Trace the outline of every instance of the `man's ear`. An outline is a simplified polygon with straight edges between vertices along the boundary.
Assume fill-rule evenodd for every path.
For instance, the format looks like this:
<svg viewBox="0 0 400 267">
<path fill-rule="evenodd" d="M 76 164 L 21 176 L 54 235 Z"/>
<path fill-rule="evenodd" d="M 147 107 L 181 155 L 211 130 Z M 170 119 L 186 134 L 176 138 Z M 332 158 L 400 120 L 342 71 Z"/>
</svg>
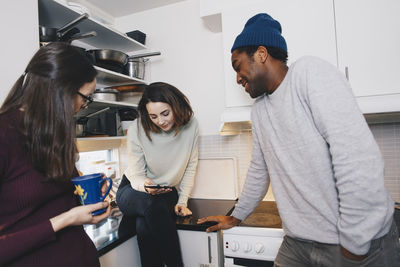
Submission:
<svg viewBox="0 0 400 267">
<path fill-rule="evenodd" d="M 267 60 L 269 53 L 268 55 L 268 50 L 263 46 L 259 46 L 257 50 L 254 55 L 255 60 L 256 60 L 262 63 L 265 63 L 266 59 Z"/>
</svg>

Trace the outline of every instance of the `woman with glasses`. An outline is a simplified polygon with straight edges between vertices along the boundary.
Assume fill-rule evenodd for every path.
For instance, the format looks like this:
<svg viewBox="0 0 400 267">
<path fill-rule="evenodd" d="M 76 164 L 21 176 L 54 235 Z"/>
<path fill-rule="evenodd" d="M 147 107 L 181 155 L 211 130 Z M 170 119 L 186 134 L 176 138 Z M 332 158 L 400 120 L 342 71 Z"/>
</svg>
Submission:
<svg viewBox="0 0 400 267">
<path fill-rule="evenodd" d="M 39 49 L 12 88 L 0 109 L 0 203 L 4 203 L 0 209 L 0 266 L 100 266 L 96 248 L 83 229 L 82 224 L 96 223 L 110 215 L 110 208 L 106 202 L 83 206 L 78 204 L 71 178 L 78 176 L 75 166 L 77 151 L 75 140 L 75 122 L 73 116 L 91 102 L 91 97 L 96 85 L 96 71 L 88 59 L 72 46 L 61 43 L 52 43 Z M 97 216 L 92 216 L 92 211 L 108 207 L 106 212 Z"/>
<path fill-rule="evenodd" d="M 142 266 L 146 267 L 177 266 L 183 266 L 178 236 L 175 224 L 175 216 L 189 216 L 191 212 L 187 207 L 187 201 L 192 189 L 198 160 L 198 124 L 188 100 L 178 89 L 169 84 L 158 82 L 146 87 L 138 106 L 139 118 L 128 130 L 128 146 L 131 158 L 129 167 L 126 171 L 117 193 L 116 199 L 120 210 L 124 213 L 122 225 L 133 227 L 135 221 Z M 133 222 L 133 225 L 129 225 L 128 221 Z"/>
</svg>

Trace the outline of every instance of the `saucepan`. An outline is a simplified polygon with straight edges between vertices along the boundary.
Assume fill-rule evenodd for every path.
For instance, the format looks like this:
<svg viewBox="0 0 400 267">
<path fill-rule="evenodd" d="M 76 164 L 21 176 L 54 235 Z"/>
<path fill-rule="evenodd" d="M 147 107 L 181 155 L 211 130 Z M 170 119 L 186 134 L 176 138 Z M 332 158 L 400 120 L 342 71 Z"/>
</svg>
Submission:
<svg viewBox="0 0 400 267">
<path fill-rule="evenodd" d="M 71 36 L 76 33 L 79 33 L 79 29 L 73 27 L 79 23 L 83 20 L 88 18 L 88 14 L 84 13 L 72 21 L 59 28 L 54 28 L 42 26 L 39 26 L 40 43 L 41 42 L 50 42 L 63 41 L 63 36 L 67 33 Z"/>
<path fill-rule="evenodd" d="M 159 52 L 151 52 L 153 53 L 137 54 L 139 55 L 130 56 L 126 65 L 125 66 L 124 71 L 123 73 L 129 76 L 140 79 L 144 79 L 145 73 L 145 66 L 146 62 L 150 59 L 145 59 L 145 57 L 156 56 L 162 54 Z"/>
</svg>

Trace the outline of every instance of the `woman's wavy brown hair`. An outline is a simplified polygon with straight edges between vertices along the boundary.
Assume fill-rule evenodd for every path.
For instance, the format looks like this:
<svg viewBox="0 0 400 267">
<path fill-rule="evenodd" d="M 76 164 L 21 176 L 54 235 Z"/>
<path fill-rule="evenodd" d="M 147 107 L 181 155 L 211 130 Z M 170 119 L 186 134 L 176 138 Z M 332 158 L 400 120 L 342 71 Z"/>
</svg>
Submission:
<svg viewBox="0 0 400 267">
<path fill-rule="evenodd" d="M 140 120 L 143 128 L 149 140 L 152 140 L 150 136 L 150 132 L 159 133 L 161 132 L 161 129 L 151 121 L 151 120 L 146 107 L 146 104 L 150 102 L 161 102 L 169 104 L 171 106 L 174 117 L 174 125 L 172 130 L 175 130 L 175 134 L 178 134 L 180 127 L 186 125 L 191 119 L 193 115 L 193 111 L 190 105 L 188 98 L 179 90 L 175 87 L 167 83 L 161 82 L 157 82 L 149 85 L 145 87 L 141 100 L 139 101 L 138 108 Z"/>
<path fill-rule="evenodd" d="M 29 63 L 23 75 L 17 80 L 0 109 L 0 114 L 17 109 L 23 110 L 21 130 L 26 139 L 26 147 L 35 169 L 43 174 L 47 180 L 68 181 L 73 177 L 77 151 L 75 140 L 74 101 L 78 91 L 85 83 L 92 82 L 97 74 L 91 62 L 78 50 L 72 46 L 62 43 L 53 43 L 42 47 L 38 50 Z"/>
</svg>

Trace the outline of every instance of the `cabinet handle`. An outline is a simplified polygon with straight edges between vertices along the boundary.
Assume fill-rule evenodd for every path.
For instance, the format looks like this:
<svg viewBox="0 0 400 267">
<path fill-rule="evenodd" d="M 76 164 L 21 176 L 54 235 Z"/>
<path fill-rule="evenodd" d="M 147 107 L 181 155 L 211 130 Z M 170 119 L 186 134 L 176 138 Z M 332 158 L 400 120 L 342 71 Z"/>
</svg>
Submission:
<svg viewBox="0 0 400 267">
<path fill-rule="evenodd" d="M 346 66 L 345 69 L 345 75 L 347 80 L 349 81 L 349 73 L 348 66 Z"/>
<path fill-rule="evenodd" d="M 208 236 L 208 253 L 209 263 L 211 264 L 212 259 L 211 256 L 211 238 L 212 237 Z"/>
</svg>

